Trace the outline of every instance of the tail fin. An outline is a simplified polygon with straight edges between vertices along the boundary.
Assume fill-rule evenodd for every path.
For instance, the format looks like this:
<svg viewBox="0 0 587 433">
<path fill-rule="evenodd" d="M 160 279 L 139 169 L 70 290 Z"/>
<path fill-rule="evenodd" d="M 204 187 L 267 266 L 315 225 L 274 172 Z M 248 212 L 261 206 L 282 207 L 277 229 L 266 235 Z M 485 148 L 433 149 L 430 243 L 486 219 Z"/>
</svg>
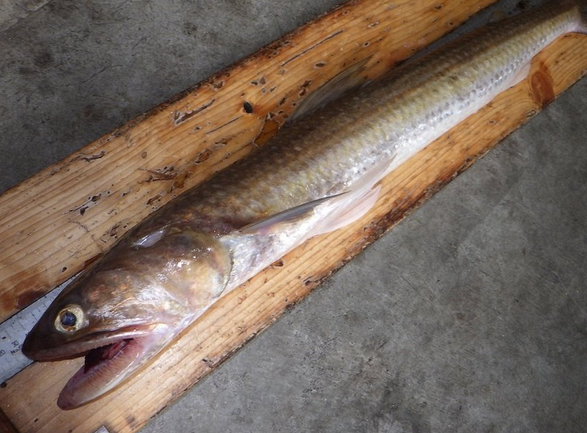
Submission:
<svg viewBox="0 0 587 433">
<path fill-rule="evenodd" d="M 574 0 L 574 3 L 578 6 L 581 16 L 581 22 L 578 27 L 577 32 L 580 33 L 587 34 L 587 0 Z"/>
</svg>

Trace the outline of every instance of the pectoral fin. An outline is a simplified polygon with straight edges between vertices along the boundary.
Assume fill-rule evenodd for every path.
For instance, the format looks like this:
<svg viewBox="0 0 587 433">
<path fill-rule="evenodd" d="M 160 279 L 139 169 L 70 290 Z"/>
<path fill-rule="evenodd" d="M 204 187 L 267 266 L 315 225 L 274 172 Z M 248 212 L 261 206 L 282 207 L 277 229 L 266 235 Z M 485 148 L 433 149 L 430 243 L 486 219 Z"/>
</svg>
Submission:
<svg viewBox="0 0 587 433">
<path fill-rule="evenodd" d="M 376 187 L 358 194 L 351 191 L 315 200 L 279 213 L 257 222 L 248 225 L 238 230 L 242 234 L 266 235 L 279 232 L 290 226 L 298 224 L 304 220 L 311 217 L 318 207 L 327 206 L 329 210 L 326 217 L 309 232 L 307 238 L 339 229 L 359 219 L 369 211 L 375 203 L 379 195 L 380 187 Z"/>
<path fill-rule="evenodd" d="M 379 196 L 381 188 L 379 186 L 370 190 L 365 194 L 358 197 L 354 197 L 354 200 L 350 200 L 334 212 L 321 224 L 312 232 L 311 237 L 331 232 L 350 224 L 361 218 L 363 216 L 373 207 Z"/>
<path fill-rule="evenodd" d="M 343 193 L 318 199 L 281 212 L 259 221 L 243 227 L 239 231 L 244 234 L 268 234 L 278 230 L 284 226 L 291 225 L 298 223 L 311 215 L 317 207 L 318 207 L 332 201 L 348 193 Z"/>
<path fill-rule="evenodd" d="M 367 213 L 374 205 L 379 195 L 380 187 L 374 187 L 388 172 L 395 158 L 391 157 L 391 161 L 385 161 L 377 164 L 369 170 L 345 192 L 317 199 L 286 210 L 254 223 L 245 226 L 238 231 L 242 234 L 265 235 L 278 232 L 288 226 L 297 224 L 310 217 L 320 207 L 326 207 L 323 220 L 319 222 L 308 232 L 307 239 L 317 235 L 330 232 L 347 225 L 355 221 Z"/>
</svg>

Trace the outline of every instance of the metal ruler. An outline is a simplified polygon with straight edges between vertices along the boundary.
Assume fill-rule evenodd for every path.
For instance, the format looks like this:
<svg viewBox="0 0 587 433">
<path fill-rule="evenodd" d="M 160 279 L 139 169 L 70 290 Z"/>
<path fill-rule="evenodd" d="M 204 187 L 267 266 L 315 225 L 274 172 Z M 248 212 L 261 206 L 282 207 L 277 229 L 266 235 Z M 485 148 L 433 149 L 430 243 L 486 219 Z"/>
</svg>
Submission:
<svg viewBox="0 0 587 433">
<path fill-rule="evenodd" d="M 0 324 L 0 383 L 4 382 L 33 362 L 24 356 L 21 351 L 22 344 L 27 334 L 32 328 L 50 304 L 57 296 L 75 277 L 74 277 L 63 283 L 47 294 L 42 297 L 7 320 Z"/>
</svg>

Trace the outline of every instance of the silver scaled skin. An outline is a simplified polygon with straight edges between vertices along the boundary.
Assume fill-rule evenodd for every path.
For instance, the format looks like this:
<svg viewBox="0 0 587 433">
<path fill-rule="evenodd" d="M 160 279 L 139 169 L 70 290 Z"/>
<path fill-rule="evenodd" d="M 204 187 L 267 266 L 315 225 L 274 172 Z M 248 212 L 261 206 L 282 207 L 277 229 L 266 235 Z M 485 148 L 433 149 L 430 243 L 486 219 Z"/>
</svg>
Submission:
<svg viewBox="0 0 587 433">
<path fill-rule="evenodd" d="M 219 298 L 309 238 L 348 224 L 368 211 L 378 197 L 377 181 L 435 139 L 491 101 L 496 95 L 527 77 L 531 59 L 559 36 L 569 32 L 585 32 L 579 9 L 573 2 L 554 3 L 521 16 L 494 24 L 464 37 L 400 69 L 387 79 L 337 101 L 285 128 L 274 141 L 163 207 L 128 233 L 99 261 L 72 283 L 52 304 L 28 336 L 22 350 L 31 359 L 43 362 L 86 355 L 86 363 L 61 392 L 58 403 L 65 410 L 93 400 L 121 383 L 157 353 Z"/>
</svg>

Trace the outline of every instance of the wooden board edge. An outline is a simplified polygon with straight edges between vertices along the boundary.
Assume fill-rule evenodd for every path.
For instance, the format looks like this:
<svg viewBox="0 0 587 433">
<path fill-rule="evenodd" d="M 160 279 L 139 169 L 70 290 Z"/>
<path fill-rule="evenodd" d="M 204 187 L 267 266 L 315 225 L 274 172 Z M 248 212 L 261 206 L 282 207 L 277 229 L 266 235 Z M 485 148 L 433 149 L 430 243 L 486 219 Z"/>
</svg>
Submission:
<svg viewBox="0 0 587 433">
<path fill-rule="evenodd" d="M 538 74 L 549 74 L 548 64 L 556 64 L 563 52 L 570 56 L 574 44 L 581 47 L 582 53 L 587 47 L 587 37 L 575 35 L 564 38 L 548 49 L 535 60 L 530 82 L 521 83 L 509 92 L 521 96 L 526 95 L 523 105 L 516 108 L 518 114 L 515 119 L 505 119 L 504 115 L 497 113 L 497 124 L 504 121 L 508 125 L 513 125 L 491 139 L 480 144 L 476 151 L 463 156 L 464 160 L 432 181 L 418 194 L 414 196 L 409 191 L 405 191 L 405 198 L 389 206 L 393 207 L 366 226 L 364 220 L 359 226 L 363 226 L 360 241 L 346 251 L 344 256 L 322 274 L 306 278 L 298 282 L 299 290 L 293 292 L 297 294 L 260 322 L 247 327 L 240 340 L 224 352 L 211 354 L 209 358 L 202 359 L 199 368 L 200 374 L 195 380 L 181 383 L 171 388 L 164 404 L 159 404 L 147 417 L 145 413 L 138 417 L 125 418 L 122 413 L 114 413 L 107 424 L 108 428 L 114 431 L 134 432 L 147 422 L 151 416 L 176 399 L 187 389 L 227 359 L 240 347 L 276 320 L 292 305 L 304 298 L 310 291 L 343 265 L 347 261 L 358 253 L 429 198 L 436 192 L 469 167 L 480 157 L 516 128 L 524 123 L 553 99 L 543 97 L 550 94 L 533 87 L 533 78 Z M 573 75 L 559 79 L 556 72 L 550 78 L 554 97 L 587 73 L 587 59 L 583 57 L 582 62 Z M 219 302 L 217 309 L 226 308 L 228 312 L 239 303 L 239 297 L 244 297 L 246 303 L 247 287 L 232 293 Z M 77 414 L 85 413 L 89 417 L 99 415 L 99 411 L 90 410 L 88 406 Z M 465 130 L 476 122 L 475 117 L 465 121 L 466 125 L 461 127 Z M 114 400 L 117 394 L 123 391 L 117 391 L 104 401 L 105 406 Z M 205 338 L 233 338 L 233 334 L 219 335 L 219 337 L 208 336 Z M 311 250 L 319 240 L 312 240 L 305 248 Z M 182 338 L 194 333 L 192 329 L 187 331 Z M 143 378 L 134 380 L 135 384 L 148 379 Z M 273 271 L 264 271 L 265 277 L 266 277 Z M 344 232 L 357 229 L 356 225 Z M 423 158 L 421 153 L 414 158 Z M 38 373 L 38 368 L 33 369 Z"/>
</svg>

